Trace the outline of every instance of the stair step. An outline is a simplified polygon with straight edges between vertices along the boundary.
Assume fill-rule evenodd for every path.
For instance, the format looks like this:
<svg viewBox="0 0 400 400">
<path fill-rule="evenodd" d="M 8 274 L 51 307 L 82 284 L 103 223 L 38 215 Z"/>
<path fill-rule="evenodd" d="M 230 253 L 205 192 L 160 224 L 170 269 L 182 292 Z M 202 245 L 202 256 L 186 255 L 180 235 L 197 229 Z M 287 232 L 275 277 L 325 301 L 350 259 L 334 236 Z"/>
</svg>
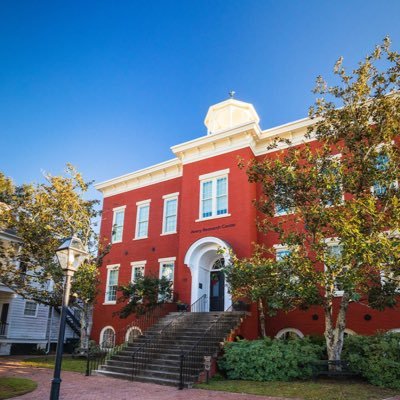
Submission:
<svg viewBox="0 0 400 400">
<path fill-rule="evenodd" d="M 204 351 L 185 360 L 186 373 L 190 372 L 189 376 L 185 378 L 186 386 L 190 387 L 197 379 L 199 374 L 203 369 L 204 355 L 210 355 L 215 356 L 218 351 L 221 342 L 236 328 L 241 324 L 245 313 L 239 312 L 185 313 L 169 313 L 147 330 L 144 334 L 112 356 L 102 365 L 98 369 L 95 373 L 122 379 L 132 380 L 132 372 L 135 372 L 133 379 L 138 381 L 177 386 L 179 384 L 181 355 L 187 353 L 200 343 L 204 347 Z M 212 331 L 213 323 L 218 320 L 218 331 Z"/>
</svg>

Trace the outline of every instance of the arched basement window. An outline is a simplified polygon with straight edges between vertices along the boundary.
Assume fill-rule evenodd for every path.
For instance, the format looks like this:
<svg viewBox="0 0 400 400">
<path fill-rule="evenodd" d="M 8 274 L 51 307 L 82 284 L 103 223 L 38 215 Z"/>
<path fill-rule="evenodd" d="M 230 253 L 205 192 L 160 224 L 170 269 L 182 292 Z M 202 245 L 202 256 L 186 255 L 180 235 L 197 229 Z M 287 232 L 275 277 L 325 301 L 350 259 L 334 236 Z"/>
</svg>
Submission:
<svg viewBox="0 0 400 400">
<path fill-rule="evenodd" d="M 129 343 L 133 343 L 138 337 L 142 335 L 142 332 L 140 328 L 136 326 L 135 326 L 128 328 L 126 335 L 126 341 Z"/>
<path fill-rule="evenodd" d="M 294 339 L 302 338 L 304 337 L 303 333 L 299 330 L 294 328 L 286 328 L 281 330 L 276 334 L 275 338 L 278 339 L 285 339 L 283 340 Z"/>
<path fill-rule="evenodd" d="M 104 328 L 103 329 L 100 335 L 100 346 L 103 348 L 110 348 L 114 347 L 115 343 L 115 332 L 113 327 L 109 326 L 108 326 Z"/>
</svg>

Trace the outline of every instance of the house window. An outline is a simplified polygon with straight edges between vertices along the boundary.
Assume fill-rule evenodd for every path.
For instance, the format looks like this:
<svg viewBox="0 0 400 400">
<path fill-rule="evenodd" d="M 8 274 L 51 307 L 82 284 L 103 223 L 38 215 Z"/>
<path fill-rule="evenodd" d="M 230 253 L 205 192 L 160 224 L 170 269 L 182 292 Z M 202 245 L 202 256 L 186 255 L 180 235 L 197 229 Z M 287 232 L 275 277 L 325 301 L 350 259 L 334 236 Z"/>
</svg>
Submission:
<svg viewBox="0 0 400 400">
<path fill-rule="evenodd" d="M 135 239 L 140 239 L 147 238 L 148 236 L 149 219 L 150 201 L 152 200 L 145 200 L 136 203 L 137 207 L 137 217 L 136 228 Z"/>
<path fill-rule="evenodd" d="M 228 177 L 229 169 L 220 171 L 209 174 L 203 175 L 199 177 L 200 183 L 200 220 L 210 218 L 229 215 L 228 212 Z"/>
<path fill-rule="evenodd" d="M 304 334 L 299 330 L 294 328 L 286 328 L 281 330 L 276 334 L 275 338 L 278 339 L 288 340 L 295 339 L 299 339 L 304 338 Z"/>
<path fill-rule="evenodd" d="M 100 347 L 103 349 L 109 349 L 114 347 L 115 343 L 115 330 L 110 326 L 103 328 L 100 335 Z"/>
<path fill-rule="evenodd" d="M 172 257 L 168 258 L 163 258 L 158 260 L 160 264 L 160 279 L 163 277 L 167 279 L 167 280 L 171 282 L 171 290 L 173 290 L 174 276 L 174 269 L 176 257 Z"/>
<path fill-rule="evenodd" d="M 36 317 L 37 315 L 38 305 L 36 302 L 27 300 L 25 303 L 24 314 L 24 316 Z"/>
<path fill-rule="evenodd" d="M 123 207 L 118 207 L 113 209 L 114 215 L 113 214 L 112 235 L 112 243 L 117 243 L 122 241 L 123 231 L 124 218 L 124 214 L 126 206 L 121 206 Z"/>
<path fill-rule="evenodd" d="M 176 193 L 163 196 L 164 202 L 163 226 L 162 234 L 167 234 L 176 233 L 177 229 L 177 218 L 178 196 L 179 193 Z"/>
<path fill-rule="evenodd" d="M 294 212 L 294 205 L 292 200 L 290 199 L 289 194 L 285 185 L 276 182 L 275 187 L 275 215 L 278 216 L 289 214 Z M 282 199 L 285 198 L 287 202 L 283 203 L 280 203 L 278 199 Z"/>
<path fill-rule="evenodd" d="M 146 261 L 136 261 L 138 262 L 133 262 L 131 263 L 132 269 L 131 281 L 134 283 L 139 278 L 144 276 L 145 268 Z"/>
<path fill-rule="evenodd" d="M 341 281 L 341 277 L 345 274 L 347 268 L 341 264 L 343 263 L 342 256 L 342 245 L 337 242 L 329 242 L 326 250 L 325 261 L 325 270 L 329 269 L 332 273 L 332 275 L 336 275 L 335 284 L 334 282 L 335 292 L 335 296 L 342 296 L 344 292 L 344 287 Z"/>
<path fill-rule="evenodd" d="M 327 158 L 318 163 L 320 184 L 322 188 L 327 188 L 322 191 L 321 196 L 321 201 L 325 206 L 330 207 L 336 204 L 342 203 L 344 199 L 343 194 L 343 190 L 341 178 L 341 173 L 340 162 L 341 154 L 338 154 Z"/>
<path fill-rule="evenodd" d="M 276 247 L 276 260 L 278 261 L 282 261 L 283 259 L 291 254 L 291 250 L 288 249 L 290 248 L 284 247 Z"/>
<path fill-rule="evenodd" d="M 375 163 L 374 167 L 375 173 L 375 179 L 373 184 L 372 189 L 373 194 L 377 197 L 382 197 L 386 195 L 388 188 L 397 188 L 398 184 L 397 180 L 388 179 L 387 175 L 389 168 L 390 158 L 382 149 L 383 146 L 380 146 L 379 151 L 380 151 L 377 155 L 375 159 Z"/>
<path fill-rule="evenodd" d="M 115 265 L 111 266 L 107 266 L 107 280 L 106 287 L 105 302 L 115 304 L 115 303 L 117 299 L 118 277 L 119 269 L 119 265 Z"/>
</svg>

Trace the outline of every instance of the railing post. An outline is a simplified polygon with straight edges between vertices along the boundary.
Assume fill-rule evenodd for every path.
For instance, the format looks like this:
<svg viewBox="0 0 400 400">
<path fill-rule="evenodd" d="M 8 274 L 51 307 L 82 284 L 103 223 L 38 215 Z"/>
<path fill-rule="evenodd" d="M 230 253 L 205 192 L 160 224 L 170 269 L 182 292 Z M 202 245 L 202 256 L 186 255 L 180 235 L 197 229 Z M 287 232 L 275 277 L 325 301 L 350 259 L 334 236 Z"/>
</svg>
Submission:
<svg viewBox="0 0 400 400">
<path fill-rule="evenodd" d="M 87 349 L 86 366 L 86 371 L 85 376 L 90 376 L 90 359 L 89 348 L 89 344 Z"/>
<path fill-rule="evenodd" d="M 181 353 L 180 358 L 180 375 L 179 390 L 182 390 L 184 387 L 184 376 L 183 372 L 184 358 L 184 354 Z"/>
</svg>

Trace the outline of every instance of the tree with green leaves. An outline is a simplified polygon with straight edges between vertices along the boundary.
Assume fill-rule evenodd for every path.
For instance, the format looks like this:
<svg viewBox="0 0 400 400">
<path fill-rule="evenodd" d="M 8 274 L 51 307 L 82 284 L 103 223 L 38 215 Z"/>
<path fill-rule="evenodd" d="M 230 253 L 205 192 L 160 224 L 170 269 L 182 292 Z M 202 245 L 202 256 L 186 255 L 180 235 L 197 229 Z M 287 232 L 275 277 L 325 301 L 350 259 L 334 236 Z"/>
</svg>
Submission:
<svg viewBox="0 0 400 400">
<path fill-rule="evenodd" d="M 400 55 L 390 49 L 388 37 L 350 73 L 345 70 L 342 58 L 335 64 L 334 72 L 339 82 L 331 87 L 319 76 L 314 92 L 319 96 L 309 114 L 314 123 L 309 129 L 305 142 L 301 145 L 293 145 L 290 141 L 277 138 L 270 146 L 271 150 L 282 144 L 287 148 L 273 152 L 261 160 L 254 160 L 247 165 L 248 181 L 260 184 L 263 195 L 255 201 L 257 209 L 265 216 L 258 221 L 259 228 L 268 235 L 276 235 L 278 243 L 289 250 L 280 262 L 270 260 L 275 248 L 264 249 L 263 257 L 252 263 L 256 270 L 261 267 L 280 284 L 286 279 L 286 285 L 278 286 L 278 294 L 267 290 L 263 296 L 268 305 L 275 304 L 282 309 L 320 305 L 325 313 L 325 336 L 329 360 L 340 360 L 348 309 L 350 302 L 362 302 L 369 307 L 380 310 L 397 305 L 400 271 L 400 202 L 398 185 L 400 168 L 400 147 L 399 143 L 400 123 Z M 284 303 L 274 302 L 276 296 L 282 297 Z M 232 287 L 234 294 L 240 288 L 240 284 Z M 243 262 L 234 260 L 234 264 L 241 266 Z"/>
<path fill-rule="evenodd" d="M 97 235 L 94 229 L 94 223 L 99 214 L 96 208 L 98 202 L 94 200 L 86 200 L 85 196 L 92 182 L 85 182 L 80 173 L 72 165 L 67 165 L 66 176 L 44 175 L 45 183 L 15 186 L 10 179 L 0 173 L 0 199 L 2 206 L 0 210 L 0 229 L 12 229 L 21 240 L 17 243 L 0 243 L 0 270 L 1 282 L 23 297 L 50 306 L 60 306 L 63 289 L 64 277 L 54 253 L 63 238 L 75 235 L 79 237 L 92 255 L 76 274 L 73 284 L 73 290 L 77 293 L 79 301 L 75 304 L 82 306 L 83 316 L 88 318 L 94 302 L 98 280 L 97 267 L 108 247 L 101 249 L 97 257 Z M 82 323 L 82 338 L 86 341 L 88 323 L 89 319 Z"/>
<path fill-rule="evenodd" d="M 172 282 L 165 277 L 143 276 L 140 275 L 135 278 L 135 281 L 119 287 L 122 295 L 118 300 L 119 303 L 123 303 L 122 308 L 116 313 L 122 318 L 126 318 L 130 315 L 134 314 L 138 315 L 142 315 L 159 305 L 172 300 Z"/>
</svg>

